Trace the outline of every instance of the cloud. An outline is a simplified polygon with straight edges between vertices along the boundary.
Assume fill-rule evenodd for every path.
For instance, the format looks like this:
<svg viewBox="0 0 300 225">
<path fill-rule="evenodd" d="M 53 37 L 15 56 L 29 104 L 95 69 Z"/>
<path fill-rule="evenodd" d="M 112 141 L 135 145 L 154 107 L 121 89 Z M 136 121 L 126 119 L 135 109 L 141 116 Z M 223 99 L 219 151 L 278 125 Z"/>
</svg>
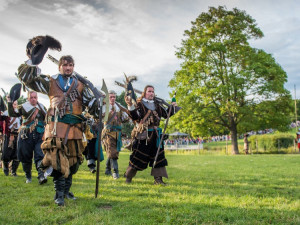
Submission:
<svg viewBox="0 0 300 225">
<path fill-rule="evenodd" d="M 54 0 L 50 2 L 43 0 L 38 1 L 32 0 L 19 1 L 15 0 L 8 0 L 0 2 L 0 23 L 1 27 L 0 48 L 5 54 L 0 55 L 1 70 L 0 74 L 1 78 L 7 74 L 13 74 L 21 62 L 25 60 L 25 45 L 30 37 L 48 34 L 58 39 L 63 44 L 62 52 L 48 51 L 58 59 L 61 55 L 70 54 L 75 58 L 75 70 L 86 77 L 99 87 L 104 77 L 109 89 L 119 89 L 114 84 L 114 80 L 123 80 L 123 71 L 127 74 L 136 74 L 140 79 L 134 85 L 141 90 L 145 84 L 151 83 L 155 85 L 156 91 L 160 96 L 168 98 L 168 82 L 179 67 L 180 62 L 175 55 L 175 46 L 179 46 L 185 30 L 190 29 L 192 23 L 202 12 L 207 11 L 209 6 L 226 5 L 227 9 L 235 7 L 244 10 L 256 20 L 258 25 L 266 35 L 263 39 L 251 41 L 253 47 L 261 48 L 274 56 L 276 60 L 289 73 L 288 86 L 295 81 L 299 70 L 299 22 L 300 18 L 298 14 L 300 5 L 295 1 L 281 1 L 211 0 L 189 0 L 185 1 L 177 0 L 121 0 L 78 0 L 70 1 Z M 45 58 L 40 66 L 45 74 L 57 74 L 57 67 Z M 4 82 L 11 84 L 9 79 Z"/>
<path fill-rule="evenodd" d="M 3 0 L 1 1 L 0 2 L 0 12 L 3 11 L 8 8 L 11 4 L 15 4 L 19 2 L 19 0 Z"/>
</svg>

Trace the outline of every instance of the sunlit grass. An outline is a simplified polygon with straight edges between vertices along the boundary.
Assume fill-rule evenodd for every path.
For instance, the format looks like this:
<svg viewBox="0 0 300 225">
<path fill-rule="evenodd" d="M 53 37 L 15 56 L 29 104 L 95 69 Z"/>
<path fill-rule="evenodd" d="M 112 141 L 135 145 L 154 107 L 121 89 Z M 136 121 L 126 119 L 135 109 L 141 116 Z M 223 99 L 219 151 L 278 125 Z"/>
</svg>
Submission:
<svg viewBox="0 0 300 225">
<path fill-rule="evenodd" d="M 0 218 L 1 224 L 135 224 L 267 224 L 300 224 L 300 155 L 252 155 L 228 156 L 224 155 L 216 156 L 205 155 L 167 154 L 169 165 L 167 169 L 169 174 L 168 186 L 164 187 L 153 185 L 153 179 L 150 175 L 150 169 L 138 173 L 131 184 L 127 184 L 122 176 L 118 181 L 104 175 L 104 163 L 101 164 L 100 186 L 98 199 L 94 199 L 95 175 L 90 173 L 84 162 L 79 171 L 74 177 L 72 190 L 78 199 L 76 201 L 66 200 L 66 207 L 57 207 L 53 200 L 54 191 L 52 177 L 45 186 L 40 186 L 34 177 L 32 184 L 25 184 L 24 174 L 19 167 L 17 178 L 0 175 Z M 129 152 L 122 152 L 119 159 L 120 175 L 124 173 L 128 164 Z"/>
</svg>

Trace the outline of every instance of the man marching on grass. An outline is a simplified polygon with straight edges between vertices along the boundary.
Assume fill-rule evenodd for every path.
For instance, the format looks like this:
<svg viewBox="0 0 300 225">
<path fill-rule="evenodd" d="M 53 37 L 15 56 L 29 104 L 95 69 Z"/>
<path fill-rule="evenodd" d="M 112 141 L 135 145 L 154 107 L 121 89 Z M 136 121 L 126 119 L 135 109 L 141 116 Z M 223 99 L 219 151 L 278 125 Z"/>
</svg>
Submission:
<svg viewBox="0 0 300 225">
<path fill-rule="evenodd" d="M 27 51 L 32 63 L 27 62 L 19 67 L 18 72 L 19 79 L 27 86 L 32 89 L 42 93 L 48 95 L 50 99 L 50 107 L 47 113 L 45 133 L 43 139 L 42 148 L 45 155 L 40 167 L 45 169 L 50 166 L 54 167 L 52 173 L 55 191 L 55 203 L 59 206 L 64 206 L 64 198 L 72 199 L 76 199 L 70 191 L 72 183 L 72 177 L 78 170 L 79 166 L 83 160 L 82 153 L 84 150 L 84 146 L 82 142 L 84 127 L 84 119 L 82 112 L 84 107 L 89 107 L 89 114 L 96 114 L 97 104 L 96 100 L 88 88 L 75 76 L 74 67 L 75 64 L 72 56 L 61 56 L 58 67 L 59 73 L 52 76 L 42 75 L 38 73 L 37 65 L 41 62 L 49 47 L 61 51 L 61 44 L 56 40 L 49 36 L 37 36 L 30 40 L 27 46 Z"/>
<path fill-rule="evenodd" d="M 112 90 L 109 91 L 109 112 L 108 121 L 104 124 L 104 128 L 102 132 L 102 138 L 105 149 L 107 156 L 105 175 L 112 175 L 114 179 L 118 179 L 119 175 L 118 162 L 117 162 L 122 145 L 121 131 L 122 127 L 121 124 L 127 122 L 129 118 L 123 107 L 120 108 L 120 105 L 116 101 L 116 92 Z M 105 112 L 105 106 L 103 106 L 103 112 Z M 111 167 L 113 170 L 113 175 L 111 172 Z"/>
<path fill-rule="evenodd" d="M 134 106 L 130 97 L 126 95 L 125 100 L 130 110 L 129 115 L 132 120 L 136 122 L 137 126 L 135 126 L 132 132 L 132 138 L 134 138 L 132 149 L 133 151 L 130 157 L 129 165 L 124 175 L 126 178 L 126 183 L 131 183 L 132 179 L 136 174 L 138 170 L 141 171 L 147 168 L 148 164 L 152 167 L 151 174 L 154 178 L 154 184 L 158 184 L 167 185 L 163 182 L 162 177 L 168 178 L 166 167 L 168 164 L 165 157 L 163 145 L 160 147 L 156 165 L 153 169 L 154 160 L 159 146 L 162 130 L 159 126 L 161 118 L 167 118 L 169 110 L 165 110 L 158 102 L 155 98 L 154 87 L 148 84 L 144 89 L 141 97 L 137 101 L 137 107 Z M 170 115 L 174 114 L 173 109 Z M 175 101 L 172 105 L 176 105 Z"/>
<path fill-rule="evenodd" d="M 14 98 L 13 96 L 7 97 L 8 105 L 8 113 L 10 117 L 18 117 L 22 116 L 22 125 L 20 129 L 18 137 L 17 152 L 17 158 L 21 161 L 26 178 L 26 183 L 31 183 L 32 160 L 33 156 L 34 158 L 35 165 L 38 172 L 38 179 L 40 184 L 46 183 L 48 181 L 44 176 L 44 172 L 37 167 L 41 162 L 44 156 L 41 147 L 42 139 L 44 132 L 44 123 L 46 112 L 46 108 L 42 104 L 38 102 L 38 97 L 37 92 L 33 91 L 28 91 L 28 101 L 23 104 L 17 109 L 14 108 L 12 101 L 15 101 L 18 97 Z M 11 93 L 15 93 L 12 90 Z M 20 90 L 16 92 L 20 92 Z"/>
<path fill-rule="evenodd" d="M 9 117 L 8 115 L 8 111 L 4 111 L 6 112 L 1 112 L 0 119 L 3 123 L 3 146 L 2 144 L 3 149 L 3 153 L 2 157 L 3 163 L 3 170 L 5 175 L 8 176 L 9 174 L 9 163 L 12 162 L 11 175 L 13 176 L 17 176 L 16 172 L 19 165 L 19 161 L 17 158 L 17 144 L 18 130 L 20 127 L 21 118 L 19 117 Z M 18 104 L 15 100 L 13 104 L 13 108 L 16 112 L 18 108 Z"/>
</svg>

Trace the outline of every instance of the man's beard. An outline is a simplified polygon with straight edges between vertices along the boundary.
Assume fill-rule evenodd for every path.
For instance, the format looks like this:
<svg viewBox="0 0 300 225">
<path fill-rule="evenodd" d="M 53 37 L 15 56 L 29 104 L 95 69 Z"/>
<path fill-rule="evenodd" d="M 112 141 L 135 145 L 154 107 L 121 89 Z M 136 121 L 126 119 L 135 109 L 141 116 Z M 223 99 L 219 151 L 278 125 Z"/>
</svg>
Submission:
<svg viewBox="0 0 300 225">
<path fill-rule="evenodd" d="M 153 100 L 154 98 L 154 96 L 151 97 L 150 95 L 148 98 L 148 100 Z"/>
<path fill-rule="evenodd" d="M 73 74 L 72 73 L 70 74 L 63 74 L 63 76 L 68 77 L 69 77 Z"/>
</svg>

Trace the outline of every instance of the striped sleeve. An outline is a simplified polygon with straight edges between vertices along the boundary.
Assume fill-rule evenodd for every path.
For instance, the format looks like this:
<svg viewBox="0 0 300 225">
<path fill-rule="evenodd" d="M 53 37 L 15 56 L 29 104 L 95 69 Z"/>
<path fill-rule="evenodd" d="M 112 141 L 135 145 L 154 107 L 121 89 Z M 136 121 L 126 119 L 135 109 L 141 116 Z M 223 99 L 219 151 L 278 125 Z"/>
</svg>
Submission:
<svg viewBox="0 0 300 225">
<path fill-rule="evenodd" d="M 88 108 L 88 113 L 92 115 L 98 117 L 98 112 L 99 112 L 97 103 L 96 98 L 95 98 L 93 93 L 92 92 L 89 88 L 85 86 L 83 90 L 83 105 Z"/>
<path fill-rule="evenodd" d="M 44 94 L 48 94 L 49 92 L 50 80 L 49 76 L 45 75 L 39 74 L 39 68 L 35 67 L 37 66 L 26 65 L 28 64 L 23 64 L 19 66 L 18 71 L 18 78 L 29 88 L 33 90 Z"/>
</svg>

